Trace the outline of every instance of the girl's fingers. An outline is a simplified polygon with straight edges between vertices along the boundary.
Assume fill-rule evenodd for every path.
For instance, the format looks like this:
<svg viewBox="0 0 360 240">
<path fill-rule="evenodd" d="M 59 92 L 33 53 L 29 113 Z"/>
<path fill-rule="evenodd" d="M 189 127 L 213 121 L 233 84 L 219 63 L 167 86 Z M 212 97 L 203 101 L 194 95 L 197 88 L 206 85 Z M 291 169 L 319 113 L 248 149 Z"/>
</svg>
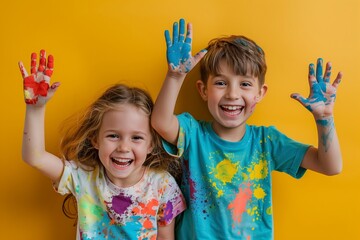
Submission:
<svg viewBox="0 0 360 240">
<path fill-rule="evenodd" d="M 28 74 L 22 62 L 20 61 L 18 64 L 21 74 L 23 79 L 27 77 L 28 75 Z"/>
<path fill-rule="evenodd" d="M 47 66 L 45 71 L 45 75 L 49 77 L 51 77 L 52 73 L 53 73 L 54 63 L 54 59 L 52 55 L 49 55 L 48 58 Z"/>
<path fill-rule="evenodd" d="M 31 74 L 36 74 L 36 63 L 37 55 L 36 53 L 32 53 L 31 56 Z"/>
<path fill-rule="evenodd" d="M 45 50 L 41 50 L 40 53 L 40 57 L 38 70 L 39 72 L 43 72 L 45 70 L 46 64 L 46 54 Z"/>
</svg>

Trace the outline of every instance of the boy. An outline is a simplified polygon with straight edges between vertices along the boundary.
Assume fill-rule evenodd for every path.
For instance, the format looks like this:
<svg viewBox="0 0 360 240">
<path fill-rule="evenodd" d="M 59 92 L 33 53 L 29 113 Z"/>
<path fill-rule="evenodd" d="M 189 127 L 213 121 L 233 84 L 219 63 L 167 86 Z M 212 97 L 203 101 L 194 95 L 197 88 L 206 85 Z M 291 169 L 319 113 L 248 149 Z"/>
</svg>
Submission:
<svg viewBox="0 0 360 240">
<path fill-rule="evenodd" d="M 185 21 L 181 19 L 180 24 L 174 23 L 172 42 L 168 31 L 164 32 L 167 45 L 168 72 L 156 102 L 152 117 L 152 125 L 166 141 L 165 146 L 168 152 L 181 157 L 184 172 L 181 186 L 188 205 L 188 210 L 184 212 L 177 226 L 177 239 L 237 239 L 256 240 L 273 238 L 273 228 L 271 186 L 271 170 L 286 172 L 296 178 L 300 178 L 309 169 L 327 175 L 334 175 L 340 173 L 342 168 L 342 158 L 333 119 L 333 112 L 336 90 L 343 74 L 338 74 L 334 82 L 330 85 L 331 63 L 327 64 L 324 79 L 322 75 L 322 59 L 317 60 L 316 77 L 313 64 L 309 68 L 310 95 L 307 99 L 297 94 L 292 94 L 292 98 L 298 101 L 312 113 L 315 119 L 319 138 L 318 148 L 294 141 L 278 131 L 275 127 L 253 126 L 247 125 L 246 122 L 253 112 L 257 103 L 261 101 L 266 94 L 267 86 L 264 82 L 266 70 L 264 51 L 251 40 L 242 36 L 234 36 L 216 39 L 210 42 L 207 51 L 201 51 L 193 57 L 191 53 L 192 27 L 189 23 L 185 39 Z M 177 116 L 173 114 L 177 96 L 187 73 L 201 60 L 201 79 L 196 82 L 197 88 L 202 98 L 206 102 L 213 119 L 211 122 L 197 121 L 188 112 Z"/>
</svg>

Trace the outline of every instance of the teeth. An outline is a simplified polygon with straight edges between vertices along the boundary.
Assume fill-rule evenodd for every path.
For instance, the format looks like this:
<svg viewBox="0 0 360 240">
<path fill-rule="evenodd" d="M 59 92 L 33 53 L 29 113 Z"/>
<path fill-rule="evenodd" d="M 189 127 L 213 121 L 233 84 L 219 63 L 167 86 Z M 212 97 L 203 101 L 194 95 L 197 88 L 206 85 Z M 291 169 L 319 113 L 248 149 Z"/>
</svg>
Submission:
<svg viewBox="0 0 360 240">
<path fill-rule="evenodd" d="M 243 109 L 242 108 L 241 106 L 223 106 L 221 107 L 227 110 L 231 110 L 231 111 Z"/>
<path fill-rule="evenodd" d="M 125 158 L 115 158 L 113 157 L 112 159 L 118 162 L 122 162 L 123 163 L 131 161 L 131 159 Z"/>
<path fill-rule="evenodd" d="M 129 165 L 131 164 L 133 160 L 132 159 L 116 158 L 112 158 L 112 159 L 116 164 L 124 166 L 125 165 Z"/>
</svg>

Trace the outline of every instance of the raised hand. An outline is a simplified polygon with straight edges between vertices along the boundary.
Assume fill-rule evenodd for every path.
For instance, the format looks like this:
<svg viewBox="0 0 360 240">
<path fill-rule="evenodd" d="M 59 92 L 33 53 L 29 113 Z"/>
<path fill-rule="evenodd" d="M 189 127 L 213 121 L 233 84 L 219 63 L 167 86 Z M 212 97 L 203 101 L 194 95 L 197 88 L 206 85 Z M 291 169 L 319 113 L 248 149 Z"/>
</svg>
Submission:
<svg viewBox="0 0 360 240">
<path fill-rule="evenodd" d="M 307 99 L 299 95 L 301 94 L 295 93 L 290 96 L 299 102 L 311 112 L 314 116 L 316 120 L 320 120 L 328 118 L 333 116 L 333 112 L 334 104 L 336 97 L 336 93 L 338 86 L 341 81 L 342 77 L 342 73 L 340 71 L 332 84 L 330 83 L 331 71 L 332 66 L 330 62 L 327 63 L 326 68 L 324 75 L 323 74 L 323 59 L 319 58 L 317 62 L 316 70 L 316 74 L 315 76 L 314 64 L 309 64 L 309 75 L 308 77 L 310 89 L 310 93 Z"/>
<path fill-rule="evenodd" d="M 167 59 L 169 67 L 169 71 L 176 73 L 185 74 L 189 72 L 201 59 L 206 53 L 206 50 L 202 50 L 194 56 L 192 56 L 192 27 L 191 23 L 187 23 L 187 32 L 185 38 L 185 20 L 180 18 L 179 25 L 176 21 L 173 25 L 173 36 L 172 41 L 168 30 L 165 31 L 165 37 L 167 49 Z"/>
<path fill-rule="evenodd" d="M 28 74 L 22 62 L 19 62 L 19 67 L 23 78 L 24 96 L 26 103 L 40 106 L 45 104 L 52 96 L 56 89 L 59 85 L 59 83 L 54 83 L 50 88 L 50 79 L 53 72 L 54 63 L 54 59 L 52 55 L 49 55 L 46 62 L 46 54 L 45 50 L 41 50 L 40 53 L 39 64 L 37 68 L 37 53 L 31 53 L 31 75 Z"/>
</svg>

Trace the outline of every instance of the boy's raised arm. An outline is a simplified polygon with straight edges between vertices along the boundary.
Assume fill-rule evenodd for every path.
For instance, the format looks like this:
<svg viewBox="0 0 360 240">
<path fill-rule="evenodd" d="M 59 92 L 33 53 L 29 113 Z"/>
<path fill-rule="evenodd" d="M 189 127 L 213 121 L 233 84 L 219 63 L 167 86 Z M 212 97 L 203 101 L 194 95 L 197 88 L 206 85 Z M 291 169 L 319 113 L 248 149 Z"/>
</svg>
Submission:
<svg viewBox="0 0 360 240">
<path fill-rule="evenodd" d="M 318 59 L 316 70 L 316 76 L 315 74 L 314 65 L 310 63 L 309 70 L 309 77 L 310 93 L 308 98 L 304 98 L 298 94 L 292 94 L 291 97 L 298 101 L 312 113 L 316 123 L 318 134 L 318 148 L 310 148 L 303 159 L 301 166 L 308 169 L 327 175 L 334 175 L 340 173 L 342 169 L 342 156 L 334 122 L 334 114 L 333 112 L 336 95 L 336 91 L 342 78 L 342 73 L 340 72 L 332 84 L 330 83 L 331 71 L 331 63 L 327 63 L 325 74 L 323 75 L 323 59 Z"/>
<path fill-rule="evenodd" d="M 167 141 L 175 145 L 177 141 L 179 124 L 174 112 L 176 101 L 180 90 L 187 73 L 199 62 L 206 52 L 204 49 L 194 56 L 191 55 L 192 47 L 192 27 L 191 23 L 187 23 L 187 32 L 185 37 L 185 23 L 184 19 L 180 19 L 179 24 L 176 21 L 173 25 L 173 35 L 172 40 L 168 30 L 165 31 L 165 36 L 167 51 L 168 70 L 163 84 L 156 101 L 152 115 L 151 122 L 155 130 Z"/>
<path fill-rule="evenodd" d="M 45 138 L 44 127 L 45 107 L 46 103 L 50 100 L 60 83 L 55 83 L 50 86 L 50 80 L 53 70 L 54 58 L 50 55 L 48 58 L 46 63 L 46 54 L 44 50 L 41 50 L 40 55 L 40 60 L 38 68 L 36 60 L 37 56 L 34 52 L 31 56 L 31 73 L 29 76 L 22 62 L 19 62 L 19 67 L 23 78 L 24 90 L 24 94 L 26 105 L 25 122 L 24 127 L 22 149 L 22 157 L 25 162 L 31 166 L 37 169 L 47 176 L 55 182 L 59 180 L 63 170 L 63 163 L 59 158 L 45 150 Z"/>
</svg>

